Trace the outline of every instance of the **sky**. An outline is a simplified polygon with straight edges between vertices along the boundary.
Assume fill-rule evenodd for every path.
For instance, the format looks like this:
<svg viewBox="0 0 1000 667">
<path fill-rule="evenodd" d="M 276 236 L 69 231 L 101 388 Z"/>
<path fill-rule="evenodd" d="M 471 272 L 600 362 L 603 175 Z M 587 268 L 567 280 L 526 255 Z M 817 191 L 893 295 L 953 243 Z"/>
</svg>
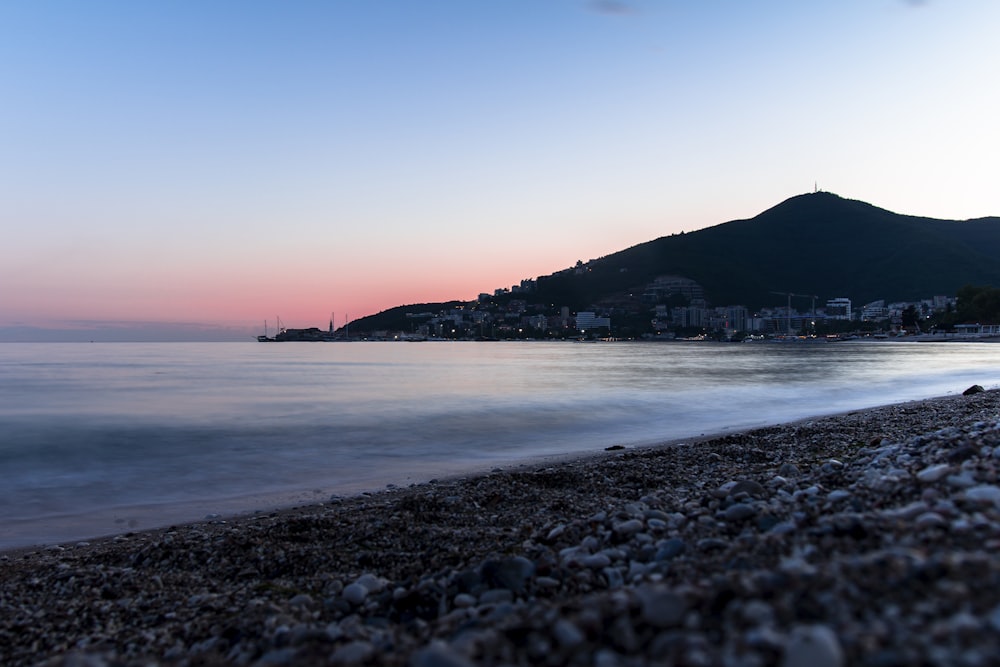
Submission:
<svg viewBox="0 0 1000 667">
<path fill-rule="evenodd" d="M 153 339 L 248 340 L 280 317 L 286 327 L 328 326 L 404 304 L 467 299 L 662 236 L 746 218 L 815 187 L 902 213 L 949 219 L 999 215 L 1000 63 L 995 47 L 1000 5 L 996 0 L 528 0 L 124 1 L 0 0 L 0 340 Z"/>
</svg>

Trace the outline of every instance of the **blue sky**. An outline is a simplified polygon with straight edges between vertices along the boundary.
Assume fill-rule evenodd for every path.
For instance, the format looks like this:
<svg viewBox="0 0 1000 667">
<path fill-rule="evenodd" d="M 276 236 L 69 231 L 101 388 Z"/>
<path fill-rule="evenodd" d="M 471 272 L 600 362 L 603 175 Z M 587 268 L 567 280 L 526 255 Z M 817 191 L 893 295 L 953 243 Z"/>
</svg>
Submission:
<svg viewBox="0 0 1000 667">
<path fill-rule="evenodd" d="M 0 327 L 179 326 L 229 328 L 240 335 L 277 314 L 290 326 L 322 325 L 332 311 L 356 317 L 404 303 L 466 298 L 664 235 L 753 215 L 814 186 L 903 213 L 958 219 L 1000 214 L 1000 190 L 994 184 L 1000 144 L 1000 61 L 993 48 L 1000 6 L 991 0 L 688 1 L 589 2 L 574 0 L 295 2 L 41 2 L 0 2 L 0 206 L 4 241 L 0 249 Z"/>
</svg>

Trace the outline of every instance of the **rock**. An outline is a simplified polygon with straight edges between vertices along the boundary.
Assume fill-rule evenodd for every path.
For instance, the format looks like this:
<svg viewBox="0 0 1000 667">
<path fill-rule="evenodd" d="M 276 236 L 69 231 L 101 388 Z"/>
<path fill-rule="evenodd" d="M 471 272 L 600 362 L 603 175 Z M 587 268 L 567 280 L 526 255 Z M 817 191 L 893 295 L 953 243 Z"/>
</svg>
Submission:
<svg viewBox="0 0 1000 667">
<path fill-rule="evenodd" d="M 786 646 L 782 663 L 782 667 L 843 667 L 845 660 L 838 638 L 831 628 L 824 625 L 807 625 L 793 628 Z"/>
<path fill-rule="evenodd" d="M 602 553 L 587 555 L 579 560 L 580 565 L 586 568 L 593 569 L 601 569 L 611 565 L 611 560 L 607 555 Z"/>
<path fill-rule="evenodd" d="M 337 648 L 330 658 L 331 663 L 335 665 L 342 665 L 347 666 L 360 665 L 370 661 L 375 652 L 374 648 L 371 643 L 364 641 L 352 641 Z"/>
<path fill-rule="evenodd" d="M 948 524 L 941 515 L 935 512 L 926 512 L 916 517 L 914 521 L 914 526 L 918 528 L 942 527 Z"/>
<path fill-rule="evenodd" d="M 966 501 L 982 504 L 992 504 L 1000 509 L 1000 487 L 993 485 L 980 485 L 968 488 L 964 492 L 964 497 Z"/>
<path fill-rule="evenodd" d="M 757 510 L 751 505 L 743 503 L 735 503 L 721 513 L 721 518 L 727 522 L 738 522 L 745 521 L 753 517 L 757 514 Z"/>
<path fill-rule="evenodd" d="M 780 466 L 776 474 L 784 478 L 794 478 L 799 476 L 800 472 L 798 467 L 791 463 L 786 462 Z"/>
<path fill-rule="evenodd" d="M 662 543 L 654 556 L 654 560 L 661 561 L 670 560 L 684 553 L 686 549 L 686 543 L 681 538 L 670 538 Z"/>
<path fill-rule="evenodd" d="M 465 593 L 458 593 L 453 600 L 453 605 L 457 608 L 466 608 L 474 606 L 477 602 L 477 598 L 475 596 Z"/>
<path fill-rule="evenodd" d="M 573 623 L 569 619 L 562 618 L 555 622 L 553 629 L 553 633 L 557 642 L 563 647 L 568 649 L 572 649 L 581 645 L 585 642 L 586 638 L 582 631 Z"/>
<path fill-rule="evenodd" d="M 728 548 L 729 544 L 727 541 L 717 538 L 703 538 L 697 542 L 697 548 L 701 551 L 706 551 L 723 550 Z"/>
<path fill-rule="evenodd" d="M 980 385 L 976 384 L 971 386 L 962 392 L 964 396 L 968 396 L 980 393 L 986 390 Z"/>
<path fill-rule="evenodd" d="M 304 593 L 293 596 L 289 601 L 289 606 L 294 607 L 301 607 L 308 608 L 313 606 L 314 602 L 312 597 L 307 594 Z"/>
<path fill-rule="evenodd" d="M 916 475 L 917 479 L 924 483 L 932 483 L 940 480 L 947 476 L 951 470 L 951 466 L 947 464 L 938 464 L 929 466 L 919 471 Z"/>
<path fill-rule="evenodd" d="M 504 603 L 512 601 L 514 596 L 511 590 L 503 588 L 498 588 L 485 591 L 480 597 L 479 602 L 484 605 Z"/>
<path fill-rule="evenodd" d="M 741 493 L 746 493 L 751 496 L 758 497 L 763 497 L 767 494 L 765 488 L 757 482 L 752 480 L 738 480 L 729 490 L 729 495 L 734 496 Z"/>
<path fill-rule="evenodd" d="M 610 589 L 614 589 L 621 588 L 624 584 L 624 579 L 622 573 L 617 568 L 611 567 L 607 567 L 602 570 L 602 574 L 603 574 L 607 583 L 607 587 Z"/>
<path fill-rule="evenodd" d="M 270 650 L 254 663 L 255 666 L 265 667 L 272 666 L 287 665 L 294 664 L 295 650 L 290 648 L 281 648 Z"/>
<path fill-rule="evenodd" d="M 683 620 L 687 607 L 685 602 L 681 596 L 666 588 L 648 586 L 637 589 L 636 593 L 640 601 L 641 609 L 641 617 L 644 622 L 654 627 L 662 629 L 679 626 Z"/>
<path fill-rule="evenodd" d="M 374 575 L 366 573 L 361 576 L 354 582 L 364 587 L 369 593 L 378 593 L 385 589 L 385 582 Z"/>
<path fill-rule="evenodd" d="M 642 521 L 638 519 L 631 519 L 629 520 L 617 523 L 613 527 L 614 533 L 620 537 L 626 538 L 639 532 L 643 529 L 644 526 Z"/>
<path fill-rule="evenodd" d="M 473 667 L 473 663 L 441 641 L 435 641 L 425 648 L 415 653 L 410 660 L 410 667 Z"/>
<path fill-rule="evenodd" d="M 362 604 L 368 595 L 368 589 L 362 585 L 357 583 L 352 583 L 345 587 L 342 594 L 344 599 L 353 605 L 358 606 Z"/>
<path fill-rule="evenodd" d="M 481 573 L 484 581 L 490 586 L 509 590 L 518 595 L 525 593 L 527 582 L 535 571 L 535 565 L 529 560 L 521 556 L 499 560 L 488 560 L 483 563 Z"/>
<path fill-rule="evenodd" d="M 827 496 L 827 500 L 832 503 L 837 503 L 851 497 L 851 492 L 844 489 L 837 489 L 830 492 Z"/>
</svg>

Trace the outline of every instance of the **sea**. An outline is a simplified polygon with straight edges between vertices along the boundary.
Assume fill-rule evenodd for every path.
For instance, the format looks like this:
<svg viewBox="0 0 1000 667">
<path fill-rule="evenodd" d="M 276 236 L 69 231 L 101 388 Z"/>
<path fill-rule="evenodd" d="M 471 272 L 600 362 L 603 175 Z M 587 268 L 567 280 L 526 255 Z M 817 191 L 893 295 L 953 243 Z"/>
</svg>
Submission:
<svg viewBox="0 0 1000 667">
<path fill-rule="evenodd" d="M 898 402 L 960 393 L 972 384 L 1000 387 L 1000 343 L 850 341 L 837 343 L 555 342 L 77 343 L 0 343 L 0 549 L 63 543 L 192 521 L 274 509 L 515 465 L 545 465 L 554 459 L 599 453 L 609 446 L 641 447 Z"/>
</svg>

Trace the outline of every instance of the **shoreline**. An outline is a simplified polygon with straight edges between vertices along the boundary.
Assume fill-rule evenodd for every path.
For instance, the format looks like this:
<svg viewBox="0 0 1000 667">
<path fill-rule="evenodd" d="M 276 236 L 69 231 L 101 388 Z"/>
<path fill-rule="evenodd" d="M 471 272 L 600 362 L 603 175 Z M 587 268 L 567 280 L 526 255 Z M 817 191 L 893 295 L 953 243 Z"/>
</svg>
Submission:
<svg viewBox="0 0 1000 667">
<path fill-rule="evenodd" d="M 760 665 L 783 659 L 791 665 L 946 663 L 961 654 L 967 664 L 988 664 L 1000 648 L 1000 485 L 999 391 L 994 390 L 850 411 L 736 432 L 723 432 L 646 446 L 528 461 L 476 475 L 463 475 L 314 504 L 95 539 L 86 544 L 19 548 L 0 553 L 1 663 L 67 665 L 82 654 L 97 664 L 527 664 L 644 664 L 665 658 L 719 665 L 729 655 Z"/>
<path fill-rule="evenodd" d="M 768 428 L 793 426 L 800 423 L 846 415 L 861 411 L 875 410 L 949 399 L 957 395 L 950 393 L 942 396 L 905 400 L 898 403 L 846 409 L 800 417 L 786 421 L 719 427 L 715 430 L 684 436 L 613 445 L 605 448 L 541 454 L 503 460 L 459 463 L 449 466 L 423 469 L 416 483 L 408 472 L 374 483 L 362 481 L 325 489 L 302 487 L 252 494 L 171 502 L 116 506 L 74 514 L 63 514 L 13 519 L 13 524 L 26 525 L 60 523 L 65 526 L 84 524 L 93 529 L 62 530 L 63 537 L 39 537 L 36 541 L 5 545 L 0 542 L 0 556 L 39 551 L 54 547 L 71 548 L 80 543 L 106 542 L 119 536 L 156 532 L 166 528 L 254 518 L 262 515 L 295 510 L 321 509 L 348 499 L 426 486 L 429 480 L 448 482 L 486 476 L 499 471 L 511 472 L 539 466 L 571 464 L 605 457 L 614 448 L 624 448 L 631 452 L 693 444 Z M 53 534 L 52 528 L 35 531 L 37 535 Z M 112 522 L 121 526 L 115 530 L 107 528 Z"/>
</svg>

